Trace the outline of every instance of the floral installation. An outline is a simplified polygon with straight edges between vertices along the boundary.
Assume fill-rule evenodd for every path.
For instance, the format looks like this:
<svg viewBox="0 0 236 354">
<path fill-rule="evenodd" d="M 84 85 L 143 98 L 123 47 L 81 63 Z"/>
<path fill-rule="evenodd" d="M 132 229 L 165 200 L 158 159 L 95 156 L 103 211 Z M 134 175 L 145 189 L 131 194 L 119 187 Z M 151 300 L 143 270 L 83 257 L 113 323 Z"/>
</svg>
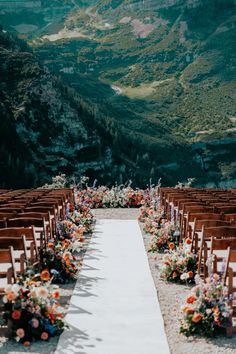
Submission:
<svg viewBox="0 0 236 354">
<path fill-rule="evenodd" d="M 150 245 L 149 252 L 165 252 L 165 251 L 170 249 L 172 250 L 176 248 L 179 244 L 179 225 L 177 222 L 173 222 L 167 221 L 163 219 L 159 228 L 155 228 L 155 233 L 153 232 Z"/>
<path fill-rule="evenodd" d="M 79 227 L 83 228 L 83 232 L 90 233 L 92 233 L 94 229 L 95 220 L 93 215 L 89 207 L 85 205 L 77 204 L 73 210 L 72 211 L 70 205 L 69 207 L 69 211 L 67 214 L 67 220 L 72 222 L 72 223 L 78 227 Z"/>
<path fill-rule="evenodd" d="M 169 243 L 169 247 L 170 251 L 164 256 L 162 261 L 163 263 L 160 269 L 160 278 L 163 280 L 173 282 L 186 283 L 190 284 L 194 283 L 194 278 L 196 274 L 197 268 L 197 262 L 196 255 L 191 252 L 191 239 L 185 239 L 183 243 L 176 249 L 174 249 L 174 244 Z"/>
<path fill-rule="evenodd" d="M 77 203 L 80 204 L 88 205 L 92 208 L 96 209 L 97 208 L 136 208 L 141 207 L 141 205 L 145 203 L 144 201 L 148 196 L 149 193 L 148 190 L 133 189 L 131 186 L 126 187 L 122 186 L 114 186 L 110 188 L 103 186 L 97 188 L 89 187 L 83 190 L 79 190 L 77 193 Z"/>
<path fill-rule="evenodd" d="M 190 294 L 186 299 L 185 303 L 181 309 L 182 317 L 180 323 L 180 332 L 187 336 L 198 335 L 211 337 L 224 332 L 226 328 L 232 326 L 231 318 L 232 310 L 228 304 L 229 300 L 227 296 L 228 290 L 222 283 L 218 274 L 211 274 L 211 276 L 204 281 L 197 274 L 195 277 L 196 286 L 192 289 Z"/>
<path fill-rule="evenodd" d="M 78 260 L 68 248 L 72 248 L 72 242 L 66 239 L 66 240 L 57 243 L 52 240 L 49 241 L 46 250 L 41 251 L 40 260 L 40 269 L 47 269 L 53 278 L 53 283 L 65 283 L 71 280 L 76 280 L 77 276 L 81 264 Z"/>
<path fill-rule="evenodd" d="M 4 308 L 4 317 L 8 325 L 9 337 L 12 338 L 26 346 L 30 345 L 32 341 L 39 340 L 46 341 L 51 337 L 58 335 L 62 332 L 65 326 L 64 319 L 64 312 L 58 301 L 60 297 L 60 292 L 58 288 L 49 281 L 45 282 L 31 280 L 28 278 L 21 284 L 8 285 L 5 289 L 5 293 L 3 298 Z"/>
</svg>

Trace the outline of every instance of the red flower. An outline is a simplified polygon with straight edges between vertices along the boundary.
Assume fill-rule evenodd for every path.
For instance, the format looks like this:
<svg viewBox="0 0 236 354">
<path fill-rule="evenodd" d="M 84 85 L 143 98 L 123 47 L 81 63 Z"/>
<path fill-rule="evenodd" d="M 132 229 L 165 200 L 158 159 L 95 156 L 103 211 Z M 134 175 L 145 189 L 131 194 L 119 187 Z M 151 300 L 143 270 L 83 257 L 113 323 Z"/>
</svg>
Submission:
<svg viewBox="0 0 236 354">
<path fill-rule="evenodd" d="M 17 310 L 16 310 L 14 311 L 13 311 L 12 315 L 12 319 L 17 320 L 19 320 L 21 316 L 21 312 Z"/>
</svg>

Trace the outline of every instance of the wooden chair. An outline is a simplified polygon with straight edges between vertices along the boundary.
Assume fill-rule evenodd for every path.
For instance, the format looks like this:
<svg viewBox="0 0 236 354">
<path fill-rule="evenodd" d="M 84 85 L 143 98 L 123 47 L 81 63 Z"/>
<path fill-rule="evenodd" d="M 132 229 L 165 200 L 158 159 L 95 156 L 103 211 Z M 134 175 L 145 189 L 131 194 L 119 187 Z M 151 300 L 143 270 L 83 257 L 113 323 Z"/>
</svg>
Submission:
<svg viewBox="0 0 236 354">
<path fill-rule="evenodd" d="M 208 246 L 207 242 L 209 242 L 210 241 L 212 236 L 215 238 L 221 238 L 225 239 L 230 238 L 236 238 L 236 227 L 228 227 L 224 226 L 214 227 L 205 228 L 203 225 L 202 230 L 202 232 L 201 241 L 198 254 L 198 272 L 199 274 L 204 276 L 205 278 L 207 275 L 207 271 L 206 266 L 204 263 L 204 259 L 208 258 L 207 257 Z"/>
<path fill-rule="evenodd" d="M 207 220 L 199 220 L 195 219 L 193 225 L 191 238 L 192 240 L 192 251 L 193 249 L 195 253 L 196 252 L 198 251 L 198 244 L 201 238 L 201 234 L 203 226 L 206 228 L 224 226 L 231 226 L 230 222 L 225 221 L 221 220 L 211 220 L 213 219 Z"/>
<path fill-rule="evenodd" d="M 13 252 L 13 256 L 15 261 L 15 265 L 16 263 L 18 264 L 19 262 L 19 270 L 17 270 L 17 274 L 24 273 L 28 264 L 29 264 L 29 260 L 27 256 L 27 251 L 26 240 L 24 235 L 20 236 L 22 237 L 0 237 L 0 249 L 6 249 L 12 246 L 14 251 Z M 16 256 L 15 257 L 15 252 L 17 252 Z"/>
<path fill-rule="evenodd" d="M 46 206 L 31 206 L 26 208 L 25 208 L 24 212 L 26 213 L 31 212 L 48 213 L 50 213 L 50 217 L 52 230 L 52 233 L 56 233 L 56 227 L 57 217 L 55 208 L 51 206 L 50 207 Z"/>
<path fill-rule="evenodd" d="M 18 213 L 16 217 L 17 218 L 29 218 L 44 219 L 45 221 L 46 228 L 47 230 L 47 234 L 49 231 L 50 235 L 50 238 L 53 238 L 53 231 L 52 220 L 50 216 L 50 212 L 25 212 L 21 213 Z"/>
<path fill-rule="evenodd" d="M 7 222 L 7 226 L 8 228 L 13 227 L 33 227 L 34 225 L 34 229 L 37 235 L 38 235 L 37 239 L 40 240 L 43 238 L 43 245 L 46 245 L 47 241 L 48 243 L 49 235 L 46 223 L 44 218 L 24 217 L 16 217 L 18 218 L 8 219 Z"/>
<path fill-rule="evenodd" d="M 43 246 L 42 239 L 38 244 L 37 241 L 36 234 L 34 226 L 32 227 L 26 227 L 28 228 L 20 227 L 14 227 L 10 228 L 0 229 L 0 238 L 9 238 L 7 237 L 21 238 L 23 234 L 25 236 L 26 244 L 26 250 L 29 250 L 29 257 L 27 251 L 27 259 L 29 259 L 31 264 L 35 264 L 35 263 L 39 262 L 39 248 Z"/>
<path fill-rule="evenodd" d="M 187 222 L 188 213 L 212 213 L 214 212 L 214 208 L 202 205 L 200 205 L 200 206 L 196 204 L 197 205 L 189 205 L 191 206 L 186 205 L 185 204 L 182 212 L 182 216 L 180 222 L 180 226 L 181 240 L 186 237 L 187 227 L 188 220 Z"/>
<path fill-rule="evenodd" d="M 236 292 L 236 285 L 234 284 L 234 280 L 236 276 L 235 266 L 236 264 L 236 248 L 232 249 L 231 247 L 228 247 L 226 261 L 225 271 L 223 275 L 223 283 L 228 286 L 228 294 L 230 299 L 229 304 L 231 307 L 233 312 L 231 318 L 232 322 L 232 326 L 226 329 L 227 335 L 227 336 L 231 337 L 234 332 L 236 332 L 236 310 L 235 301 L 233 297 L 235 292 Z"/>
<path fill-rule="evenodd" d="M 223 239 L 219 239 L 215 238 L 212 235 L 210 243 L 210 254 L 214 254 L 213 271 L 215 273 L 221 273 L 225 274 L 225 269 L 219 270 L 218 267 L 219 263 L 222 263 L 225 258 L 226 262 L 225 267 L 227 267 L 228 249 L 230 246 L 230 249 L 236 250 L 236 238 Z"/>
<path fill-rule="evenodd" d="M 2 283 L 2 281 L 1 282 L 0 291 L 0 295 L 4 295 L 4 289 L 6 284 L 11 284 L 17 281 L 17 276 L 14 258 L 13 253 L 13 247 L 11 246 L 9 247 L 5 249 L 0 248 L 0 269 L 1 267 L 0 276 L 1 280 L 5 280 L 6 281 Z M 5 271 L 2 269 L 6 268 L 6 270 Z"/>
</svg>

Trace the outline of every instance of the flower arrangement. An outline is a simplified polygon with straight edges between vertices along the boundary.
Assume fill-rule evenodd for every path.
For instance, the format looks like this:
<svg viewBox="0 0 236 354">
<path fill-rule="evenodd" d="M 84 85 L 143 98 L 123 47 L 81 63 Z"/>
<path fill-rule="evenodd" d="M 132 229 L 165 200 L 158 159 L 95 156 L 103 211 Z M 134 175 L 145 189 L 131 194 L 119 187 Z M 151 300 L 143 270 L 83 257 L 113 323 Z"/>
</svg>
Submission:
<svg viewBox="0 0 236 354">
<path fill-rule="evenodd" d="M 22 286 L 21 284 L 8 285 L 5 289 L 5 294 L 3 298 L 4 306 L 5 309 L 4 316 L 8 324 L 9 336 L 25 346 L 29 346 L 32 341 L 37 340 L 41 340 L 46 341 L 50 338 L 61 333 L 65 327 L 64 320 L 64 314 L 63 310 L 59 305 L 58 300 L 60 296 L 60 293 L 57 287 L 52 286 L 50 282 L 44 283 L 40 281 L 34 281 L 27 279 Z"/>
<path fill-rule="evenodd" d="M 170 250 L 168 254 L 163 257 L 163 263 L 161 267 L 160 274 L 160 278 L 166 281 L 184 283 L 182 282 L 190 283 L 188 284 L 194 283 L 194 279 L 197 270 L 197 266 L 196 255 L 190 251 L 191 244 L 191 240 L 187 239 L 175 250 Z M 170 243 L 169 248 L 173 247 Z"/>
<path fill-rule="evenodd" d="M 143 204 L 148 197 L 148 190 L 133 189 L 130 185 L 126 187 L 122 186 L 114 186 L 110 188 L 103 186 L 97 188 L 93 187 L 87 187 L 83 190 L 79 190 L 77 193 L 77 203 L 79 204 L 88 205 L 92 208 L 135 208 L 139 207 Z"/>
<path fill-rule="evenodd" d="M 228 304 L 227 289 L 223 285 L 218 274 L 211 274 L 211 277 L 207 278 L 205 283 L 199 276 L 195 276 L 195 281 L 197 285 L 193 288 L 184 305 L 181 309 L 182 315 L 180 330 L 180 332 L 187 336 L 196 335 L 201 335 L 210 337 L 218 334 L 225 330 L 226 328 L 231 326 L 231 315 L 232 311 Z"/>
<path fill-rule="evenodd" d="M 179 227 L 178 223 L 166 221 L 164 219 L 161 223 L 160 228 L 156 228 L 155 230 L 155 234 L 153 233 L 151 240 L 151 242 L 149 252 L 163 252 L 170 249 L 171 250 L 175 249 L 178 246 L 179 242 Z"/>
<path fill-rule="evenodd" d="M 73 253 L 78 252 L 83 249 L 83 245 L 84 239 L 82 235 L 75 233 L 76 237 L 71 236 L 62 240 L 49 240 L 47 245 L 46 250 L 41 250 L 40 257 L 40 265 L 41 269 L 48 269 L 50 273 L 53 278 L 53 282 L 60 283 L 65 283 L 71 280 L 76 279 L 81 263 Z"/>
</svg>

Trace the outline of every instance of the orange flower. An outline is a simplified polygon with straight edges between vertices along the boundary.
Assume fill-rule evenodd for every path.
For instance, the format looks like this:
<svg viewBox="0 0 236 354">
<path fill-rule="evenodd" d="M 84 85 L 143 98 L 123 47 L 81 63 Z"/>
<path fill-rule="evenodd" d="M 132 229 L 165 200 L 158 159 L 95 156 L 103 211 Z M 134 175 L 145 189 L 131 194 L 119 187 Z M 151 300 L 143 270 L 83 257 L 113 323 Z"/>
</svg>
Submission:
<svg viewBox="0 0 236 354">
<path fill-rule="evenodd" d="M 55 290 L 52 294 L 51 296 L 53 297 L 51 298 L 58 299 L 60 298 L 60 291 L 59 290 Z"/>
<path fill-rule="evenodd" d="M 169 249 L 172 250 L 174 249 L 175 245 L 172 241 L 170 244 L 169 242 Z"/>
<path fill-rule="evenodd" d="M 30 342 L 28 341 L 26 341 L 22 344 L 26 347 L 29 347 L 30 346 Z"/>
<path fill-rule="evenodd" d="M 66 252 L 63 254 L 63 258 L 65 261 L 69 261 L 71 256 L 72 255 L 68 252 Z"/>
<path fill-rule="evenodd" d="M 195 295 L 189 295 L 187 298 L 186 302 L 189 304 L 191 304 L 195 302 L 197 298 L 196 297 Z"/>
<path fill-rule="evenodd" d="M 172 275 L 172 277 L 173 279 L 177 277 L 178 275 L 176 271 L 174 271 Z"/>
<path fill-rule="evenodd" d="M 16 294 L 14 292 L 10 291 L 7 295 L 7 300 L 10 301 L 11 301 L 15 300 L 16 296 Z"/>
<path fill-rule="evenodd" d="M 189 245 L 193 242 L 192 241 L 190 238 L 186 238 L 185 241 L 186 244 Z"/>
<path fill-rule="evenodd" d="M 40 277 L 42 281 L 49 281 L 50 279 L 50 274 L 48 270 L 47 269 L 43 270 L 40 274 Z"/>
<path fill-rule="evenodd" d="M 51 249 L 55 248 L 54 247 L 54 243 L 52 242 L 48 242 L 48 243 L 47 247 Z"/>
<path fill-rule="evenodd" d="M 183 309 L 182 307 L 182 312 L 183 312 L 187 314 L 193 314 L 194 312 L 195 311 L 187 306 L 186 305 Z"/>
<path fill-rule="evenodd" d="M 186 274 L 188 274 L 188 278 L 193 278 L 193 274 L 194 275 L 192 271 L 190 271 Z"/>
<path fill-rule="evenodd" d="M 199 313 L 197 313 L 193 315 L 192 320 L 194 323 L 198 323 L 203 317 L 203 315 Z"/>
<path fill-rule="evenodd" d="M 68 248 L 70 245 L 70 241 L 66 239 L 66 240 L 63 241 L 63 246 L 64 248 Z"/>
<path fill-rule="evenodd" d="M 42 332 L 41 337 L 41 339 L 45 341 L 48 340 L 49 335 L 48 334 L 47 332 Z"/>
<path fill-rule="evenodd" d="M 21 312 L 17 310 L 16 310 L 14 311 L 13 311 L 12 315 L 12 319 L 17 320 L 19 320 L 21 316 Z"/>
</svg>

